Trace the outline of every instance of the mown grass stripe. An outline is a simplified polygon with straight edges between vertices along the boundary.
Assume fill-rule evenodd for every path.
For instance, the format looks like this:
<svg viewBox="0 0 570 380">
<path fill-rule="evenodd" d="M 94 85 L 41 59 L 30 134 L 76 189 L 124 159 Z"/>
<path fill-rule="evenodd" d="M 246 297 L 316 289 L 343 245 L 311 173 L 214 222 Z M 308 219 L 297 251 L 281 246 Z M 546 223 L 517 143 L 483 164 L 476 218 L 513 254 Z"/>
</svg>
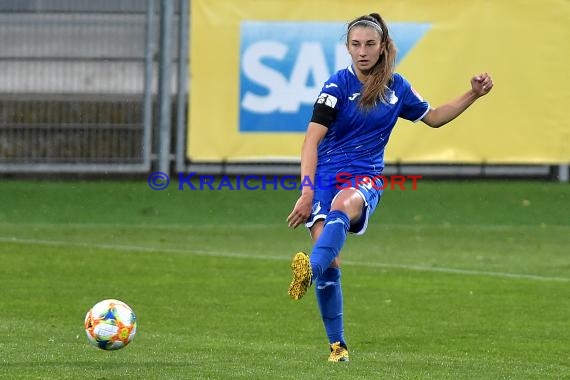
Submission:
<svg viewBox="0 0 570 380">
<path fill-rule="evenodd" d="M 155 252 L 198 255 L 219 257 L 264 260 L 287 261 L 291 258 L 263 255 L 257 255 L 235 252 L 227 252 L 191 249 L 191 250 L 169 248 L 127 245 L 99 244 L 50 240 L 30 239 L 26 239 L 10 237 L 0 237 L 0 242 L 22 244 L 65 246 L 74 246 L 97 249 L 104 249 L 124 251 L 134 251 Z M 570 282 L 570 278 L 542 276 L 533 274 L 526 274 L 502 272 L 483 271 L 452 268 L 402 264 L 396 264 L 373 262 L 359 262 L 345 260 L 342 265 L 390 268 L 396 268 L 398 269 L 440 273 L 475 276 L 487 276 L 503 278 L 520 279 L 540 281 L 566 282 Z"/>
</svg>

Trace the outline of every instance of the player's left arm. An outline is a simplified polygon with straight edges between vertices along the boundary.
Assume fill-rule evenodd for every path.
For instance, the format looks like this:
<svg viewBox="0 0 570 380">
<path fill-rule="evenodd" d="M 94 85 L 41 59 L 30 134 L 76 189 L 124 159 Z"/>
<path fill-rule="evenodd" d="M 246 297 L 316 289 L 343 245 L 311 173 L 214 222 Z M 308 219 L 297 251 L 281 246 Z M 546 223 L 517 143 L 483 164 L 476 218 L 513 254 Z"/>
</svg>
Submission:
<svg viewBox="0 0 570 380">
<path fill-rule="evenodd" d="M 471 79 L 471 89 L 457 98 L 436 108 L 431 108 L 422 119 L 423 122 L 433 128 L 438 128 L 446 124 L 454 119 L 462 113 L 473 104 L 476 100 L 490 92 L 493 86 L 493 81 L 491 77 L 488 73 L 483 73 L 476 76 Z"/>
</svg>

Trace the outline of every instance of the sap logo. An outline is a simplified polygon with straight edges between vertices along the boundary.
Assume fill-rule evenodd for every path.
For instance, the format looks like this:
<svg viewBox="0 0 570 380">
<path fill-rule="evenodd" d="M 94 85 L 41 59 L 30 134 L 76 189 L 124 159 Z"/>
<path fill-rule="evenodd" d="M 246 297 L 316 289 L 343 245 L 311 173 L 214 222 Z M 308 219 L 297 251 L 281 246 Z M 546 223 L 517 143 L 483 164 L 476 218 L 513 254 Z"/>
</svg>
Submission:
<svg viewBox="0 0 570 380">
<path fill-rule="evenodd" d="M 347 67 L 351 62 L 343 42 L 339 40 L 342 30 L 339 25 L 326 23 L 304 22 L 242 22 L 241 28 L 240 108 L 243 112 L 264 115 L 275 113 L 282 114 L 298 113 L 303 105 L 313 105 L 323 84 L 334 71 Z"/>
<path fill-rule="evenodd" d="M 244 76 L 255 84 L 266 89 L 268 93 L 258 94 L 253 91 L 248 91 L 244 94 L 242 105 L 246 110 L 261 113 L 268 113 L 276 111 L 287 112 L 298 112 L 302 103 L 315 102 L 315 91 L 320 90 L 322 83 L 328 79 L 331 73 L 327 60 L 326 53 L 322 44 L 315 42 L 300 42 L 295 57 L 287 57 L 293 52 L 289 45 L 273 41 L 262 41 L 254 44 L 245 51 L 242 57 L 242 71 Z M 344 45 L 335 46 L 335 69 L 348 66 Z M 284 73 L 276 69 L 276 62 L 284 62 L 291 60 Z M 289 75 L 285 76 L 288 71 Z"/>
<path fill-rule="evenodd" d="M 313 106 L 325 81 L 336 71 L 350 65 L 350 57 L 346 50 L 344 37 L 346 25 L 342 23 L 310 22 L 267 22 L 247 21 L 241 23 L 240 34 L 240 69 L 239 128 L 240 132 L 304 132 L 311 115 Z M 391 32 L 400 52 L 397 61 L 402 59 L 411 48 L 429 28 L 429 24 L 405 23 L 390 25 Z M 334 83 L 329 83 L 327 88 L 338 86 Z"/>
</svg>

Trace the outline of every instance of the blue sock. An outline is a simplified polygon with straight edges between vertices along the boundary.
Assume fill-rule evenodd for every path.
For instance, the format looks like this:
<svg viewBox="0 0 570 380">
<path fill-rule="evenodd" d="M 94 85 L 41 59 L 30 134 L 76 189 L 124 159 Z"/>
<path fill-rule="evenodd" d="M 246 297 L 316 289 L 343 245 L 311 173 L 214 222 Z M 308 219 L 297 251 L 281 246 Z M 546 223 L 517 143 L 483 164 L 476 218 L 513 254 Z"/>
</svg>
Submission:
<svg viewBox="0 0 570 380">
<path fill-rule="evenodd" d="M 326 217 L 322 233 L 314 246 L 310 258 L 313 276 L 312 279 L 314 281 L 320 277 L 329 267 L 332 262 L 338 255 L 345 242 L 350 225 L 349 217 L 344 212 L 337 210 L 333 210 Z"/>
<path fill-rule="evenodd" d="M 316 283 L 316 294 L 319 307 L 323 322 L 330 344 L 338 342 L 346 346 L 344 335 L 343 314 L 343 299 L 340 279 L 341 275 L 340 268 L 332 267 L 326 270 L 319 278 Z"/>
</svg>

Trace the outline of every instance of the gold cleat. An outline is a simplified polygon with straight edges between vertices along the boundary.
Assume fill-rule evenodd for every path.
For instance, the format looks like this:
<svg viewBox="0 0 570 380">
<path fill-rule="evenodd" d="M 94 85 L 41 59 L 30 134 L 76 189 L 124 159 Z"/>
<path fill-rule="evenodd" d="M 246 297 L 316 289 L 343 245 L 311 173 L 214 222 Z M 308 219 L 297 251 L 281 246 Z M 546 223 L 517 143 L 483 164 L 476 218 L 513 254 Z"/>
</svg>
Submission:
<svg viewBox="0 0 570 380">
<path fill-rule="evenodd" d="M 332 344 L 331 343 L 330 348 L 331 352 L 328 361 L 333 362 L 349 361 L 348 349 L 345 345 L 341 345 L 341 343 L 340 342 L 336 342 Z"/>
<path fill-rule="evenodd" d="M 289 287 L 288 292 L 289 296 L 296 301 L 304 296 L 311 285 L 312 271 L 309 256 L 303 252 L 298 252 L 293 258 L 291 266 L 293 274 L 293 279 Z"/>
</svg>

